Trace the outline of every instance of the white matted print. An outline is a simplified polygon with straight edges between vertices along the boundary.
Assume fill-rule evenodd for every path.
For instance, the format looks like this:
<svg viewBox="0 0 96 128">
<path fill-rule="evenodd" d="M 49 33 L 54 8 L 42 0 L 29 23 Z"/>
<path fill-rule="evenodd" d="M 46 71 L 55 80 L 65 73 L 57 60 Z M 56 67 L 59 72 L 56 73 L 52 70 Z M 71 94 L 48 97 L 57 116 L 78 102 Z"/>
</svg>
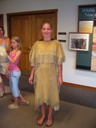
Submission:
<svg viewBox="0 0 96 128">
<path fill-rule="evenodd" d="M 82 51 L 88 51 L 89 49 L 89 33 L 80 33 L 74 32 L 70 32 L 69 35 L 69 50 L 73 50 Z"/>
</svg>

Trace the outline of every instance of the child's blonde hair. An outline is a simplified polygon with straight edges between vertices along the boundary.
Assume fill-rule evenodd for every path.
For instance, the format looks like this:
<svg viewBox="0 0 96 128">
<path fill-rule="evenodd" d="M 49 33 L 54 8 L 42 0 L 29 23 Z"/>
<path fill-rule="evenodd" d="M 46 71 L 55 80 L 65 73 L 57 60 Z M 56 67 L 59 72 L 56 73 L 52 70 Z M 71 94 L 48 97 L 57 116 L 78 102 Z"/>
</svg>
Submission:
<svg viewBox="0 0 96 128">
<path fill-rule="evenodd" d="M 22 46 L 20 38 L 18 36 L 14 36 L 10 39 L 13 40 L 15 40 L 17 43 L 17 49 L 20 50 L 21 50 Z M 11 50 L 13 50 L 12 47 Z"/>
</svg>

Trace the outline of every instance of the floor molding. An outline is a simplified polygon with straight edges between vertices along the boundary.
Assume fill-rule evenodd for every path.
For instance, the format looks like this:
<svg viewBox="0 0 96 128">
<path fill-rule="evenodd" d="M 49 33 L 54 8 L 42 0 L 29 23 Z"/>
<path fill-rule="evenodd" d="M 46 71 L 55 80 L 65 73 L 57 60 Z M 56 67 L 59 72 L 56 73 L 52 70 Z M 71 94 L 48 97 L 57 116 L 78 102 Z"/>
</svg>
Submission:
<svg viewBox="0 0 96 128">
<path fill-rule="evenodd" d="M 94 87 L 90 87 L 86 85 L 75 84 L 73 83 L 63 82 L 63 86 L 69 86 L 77 88 L 81 88 L 87 90 L 96 91 L 96 88 Z"/>
</svg>

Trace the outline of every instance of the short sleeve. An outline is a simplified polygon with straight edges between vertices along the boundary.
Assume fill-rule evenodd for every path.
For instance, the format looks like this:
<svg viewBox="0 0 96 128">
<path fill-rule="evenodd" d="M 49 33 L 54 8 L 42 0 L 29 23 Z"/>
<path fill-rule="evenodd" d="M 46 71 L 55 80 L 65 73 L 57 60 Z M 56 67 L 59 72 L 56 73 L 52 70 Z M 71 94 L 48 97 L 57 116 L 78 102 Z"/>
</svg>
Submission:
<svg viewBox="0 0 96 128">
<path fill-rule="evenodd" d="M 58 42 L 57 49 L 57 61 L 58 65 L 62 64 L 65 60 L 65 54 L 62 46 L 60 42 Z"/>
<path fill-rule="evenodd" d="M 31 64 L 31 66 L 35 66 L 35 44 L 34 44 L 31 49 L 30 53 L 29 54 L 29 60 Z"/>
</svg>

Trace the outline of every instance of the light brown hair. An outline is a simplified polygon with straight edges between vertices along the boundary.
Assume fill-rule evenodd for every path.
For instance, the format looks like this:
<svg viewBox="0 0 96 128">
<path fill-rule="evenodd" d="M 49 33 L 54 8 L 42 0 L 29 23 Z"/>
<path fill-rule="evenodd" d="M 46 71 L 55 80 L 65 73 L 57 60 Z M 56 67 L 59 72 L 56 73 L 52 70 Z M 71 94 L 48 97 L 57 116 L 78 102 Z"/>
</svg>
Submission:
<svg viewBox="0 0 96 128">
<path fill-rule="evenodd" d="M 18 36 L 14 36 L 10 39 L 13 40 L 15 40 L 17 43 L 17 49 L 20 50 L 22 49 L 22 44 L 20 38 Z M 11 48 L 11 52 L 13 49 L 14 48 Z"/>
</svg>

